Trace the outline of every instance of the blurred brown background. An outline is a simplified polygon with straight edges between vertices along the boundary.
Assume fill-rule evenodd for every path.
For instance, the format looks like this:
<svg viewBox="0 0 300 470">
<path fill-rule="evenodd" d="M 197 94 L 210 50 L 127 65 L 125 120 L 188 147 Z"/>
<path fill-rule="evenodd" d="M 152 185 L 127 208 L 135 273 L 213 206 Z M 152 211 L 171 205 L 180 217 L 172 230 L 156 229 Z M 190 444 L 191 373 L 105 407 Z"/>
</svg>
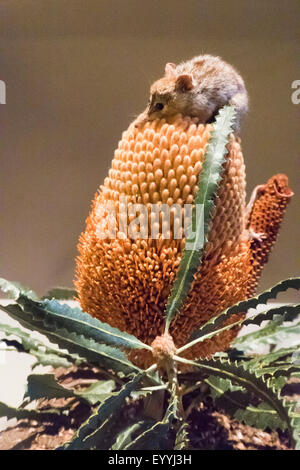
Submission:
<svg viewBox="0 0 300 470">
<path fill-rule="evenodd" d="M 77 239 L 84 227 L 91 199 L 106 175 L 119 138 L 134 116 L 145 107 L 150 82 L 161 76 L 166 61 L 178 62 L 203 53 L 219 55 L 237 68 L 245 79 L 250 97 L 251 110 L 242 134 L 244 154 L 247 166 L 248 192 L 277 172 L 286 172 L 296 194 L 288 210 L 278 242 L 261 281 L 261 288 L 270 286 L 280 279 L 299 274 L 299 213 L 300 193 L 298 164 L 300 147 L 299 118 L 300 106 L 291 103 L 291 82 L 300 78 L 299 45 L 300 0 L 148 0 L 0 0 L 0 79 L 7 83 L 7 105 L 0 105 L 1 127 L 1 168 L 0 172 L 1 216 L 0 275 L 12 280 L 18 280 L 41 292 L 54 285 L 72 285 Z"/>
</svg>

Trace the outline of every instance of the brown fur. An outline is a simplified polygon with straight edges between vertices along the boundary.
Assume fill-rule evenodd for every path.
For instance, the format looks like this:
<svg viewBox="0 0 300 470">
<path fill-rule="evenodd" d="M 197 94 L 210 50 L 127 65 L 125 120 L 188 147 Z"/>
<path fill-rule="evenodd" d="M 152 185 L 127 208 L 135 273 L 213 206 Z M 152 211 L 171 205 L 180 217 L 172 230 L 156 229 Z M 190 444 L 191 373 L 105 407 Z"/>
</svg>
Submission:
<svg viewBox="0 0 300 470">
<path fill-rule="evenodd" d="M 165 65 L 165 76 L 154 82 L 150 89 L 150 99 L 146 109 L 138 117 L 135 122 L 135 126 L 139 127 L 147 121 L 169 117 L 179 113 L 184 116 L 197 117 L 202 124 L 212 122 L 219 109 L 228 104 L 235 106 L 237 112 L 234 130 L 239 132 L 241 120 L 248 110 L 248 100 L 247 93 L 243 79 L 233 67 L 218 57 L 203 55 L 177 65 L 169 63 Z"/>
</svg>

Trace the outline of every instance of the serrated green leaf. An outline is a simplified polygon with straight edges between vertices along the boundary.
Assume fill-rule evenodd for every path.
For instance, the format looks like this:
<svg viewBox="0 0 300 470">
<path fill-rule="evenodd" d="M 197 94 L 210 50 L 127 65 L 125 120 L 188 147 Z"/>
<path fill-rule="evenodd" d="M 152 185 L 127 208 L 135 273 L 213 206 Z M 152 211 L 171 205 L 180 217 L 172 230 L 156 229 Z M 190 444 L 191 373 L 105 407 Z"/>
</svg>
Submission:
<svg viewBox="0 0 300 470">
<path fill-rule="evenodd" d="M 35 315 L 28 309 L 22 309 L 17 305 L 13 305 L 1 306 L 0 307 L 13 318 L 20 322 L 25 327 L 41 333 L 60 346 L 72 354 L 77 354 L 88 362 L 96 363 L 101 367 L 111 368 L 117 371 L 123 372 L 126 374 L 136 373 L 141 370 L 131 363 L 123 352 L 113 347 L 98 343 L 81 335 L 71 332 L 65 328 L 58 328 L 56 323 L 47 322 L 42 315 L 36 319 Z"/>
<path fill-rule="evenodd" d="M 134 336 L 124 332 L 122 332 L 116 328 L 111 326 L 107 323 L 103 323 L 99 320 L 82 311 L 79 307 L 72 308 L 66 304 L 61 304 L 55 300 L 45 300 L 39 305 L 34 305 L 39 309 L 43 309 L 46 314 L 49 321 L 55 322 L 59 326 L 67 327 L 69 331 L 73 331 L 79 334 L 83 334 L 87 337 L 99 342 L 104 342 L 105 344 L 122 348 L 137 349 L 143 349 L 145 348 L 151 350 L 149 346 L 143 343 Z M 34 308 L 31 301 L 31 305 L 29 307 Z"/>
<path fill-rule="evenodd" d="M 276 389 L 278 390 L 282 390 L 282 389 L 285 385 L 287 381 L 287 377 L 281 376 L 276 378 L 271 377 L 270 380 L 271 385 Z"/>
<path fill-rule="evenodd" d="M 275 299 L 279 293 L 285 292 L 289 289 L 293 289 L 300 290 L 300 277 L 296 277 L 294 278 L 290 278 L 280 282 L 271 288 L 256 296 L 244 301 L 239 302 L 231 307 L 230 306 L 231 313 L 239 313 L 248 311 L 251 308 L 256 308 L 259 304 L 265 305 L 268 300 Z"/>
<path fill-rule="evenodd" d="M 31 314 L 34 320 L 42 322 L 58 328 L 65 328 L 80 335 L 83 335 L 98 342 L 103 342 L 110 345 L 122 348 L 135 349 L 146 349 L 151 350 L 150 346 L 143 343 L 134 336 L 110 326 L 109 324 L 103 323 L 99 320 L 82 311 L 79 307 L 71 307 L 66 304 L 62 304 L 55 300 L 46 299 L 38 302 L 34 300 L 24 292 L 16 288 L 15 284 L 0 278 L 0 287 L 4 292 L 8 292 L 12 297 L 18 303 L 27 314 Z"/>
<path fill-rule="evenodd" d="M 264 402 L 260 403 L 257 407 L 250 404 L 251 402 L 251 394 L 244 389 L 233 385 L 230 380 L 226 380 L 216 376 L 212 376 L 204 380 L 210 387 L 210 394 L 217 409 L 221 409 L 232 418 L 238 419 L 239 421 L 251 426 L 254 426 L 263 430 L 269 428 L 272 430 L 280 429 L 284 430 L 287 429 L 287 424 L 285 421 L 281 420 L 277 412 L 271 406 Z"/>
<path fill-rule="evenodd" d="M 117 435 L 116 442 L 112 445 L 111 450 L 123 450 L 132 442 L 134 434 L 143 432 L 146 430 L 150 428 L 153 423 L 151 421 L 147 421 L 143 420 L 145 421 L 140 421 L 131 425 L 127 427 L 123 430 Z"/>
<path fill-rule="evenodd" d="M 260 312 L 247 318 L 242 322 L 244 326 L 253 325 L 260 325 L 264 321 L 272 320 L 277 318 L 278 319 L 280 318 L 282 322 L 288 322 L 293 321 L 299 317 L 300 311 L 300 304 L 296 304 L 294 305 L 283 305 L 269 309 L 263 312 Z"/>
<path fill-rule="evenodd" d="M 294 359 L 293 355 L 299 351 L 299 346 L 294 346 L 296 347 L 286 348 L 281 348 L 279 349 L 266 354 L 263 354 L 252 359 L 251 358 L 250 364 L 256 364 L 260 367 L 264 367 L 274 363 L 275 361 L 282 360 L 288 361 L 292 363 Z"/>
<path fill-rule="evenodd" d="M 174 413 L 173 407 L 169 406 L 163 420 L 156 423 L 148 429 L 140 434 L 129 444 L 123 450 L 169 450 L 168 434 L 171 428 L 172 423 L 175 418 Z"/>
<path fill-rule="evenodd" d="M 79 429 L 71 441 L 63 445 L 59 450 L 79 450 L 96 448 L 97 449 L 108 450 L 115 441 L 116 437 L 111 428 L 114 426 L 115 422 L 112 418 L 114 416 L 119 419 L 118 415 L 125 402 L 125 399 L 129 396 L 131 392 L 137 388 L 144 374 L 138 374 L 135 378 L 123 386 L 120 391 L 113 394 L 101 404 L 98 408 Z"/>
<path fill-rule="evenodd" d="M 32 366 L 31 368 L 32 370 L 36 368 L 36 367 L 40 365 L 46 367 L 46 366 L 50 366 L 53 368 L 63 368 L 67 369 L 75 364 L 69 361 L 64 357 L 58 356 L 60 355 L 46 353 L 36 350 L 33 351 L 30 351 L 30 353 L 34 358 L 35 356 L 36 361 Z M 81 364 L 84 361 L 80 361 Z"/>
<path fill-rule="evenodd" d="M 250 351 L 254 351 L 258 349 L 261 345 L 276 345 L 280 343 L 289 339 L 291 345 L 292 341 L 300 346 L 300 323 L 290 326 L 281 326 L 281 322 L 279 323 L 271 321 L 267 326 L 251 333 L 236 338 L 233 344 L 239 349 Z M 293 340 L 292 335 L 297 335 Z"/>
<path fill-rule="evenodd" d="M 226 106 L 220 110 L 215 122 L 214 127 L 207 148 L 204 158 L 203 168 L 199 176 L 199 189 L 195 199 L 195 207 L 192 214 L 192 225 L 195 229 L 196 234 L 194 240 L 186 239 L 186 245 L 172 289 L 166 305 L 166 331 L 168 331 L 170 325 L 180 311 L 185 301 L 193 280 L 195 274 L 202 260 L 203 254 L 214 206 L 214 200 L 216 195 L 223 170 L 223 164 L 225 160 L 226 148 L 236 113 L 234 107 Z M 196 209 L 197 205 L 200 209 L 199 226 L 196 228 Z"/>
<path fill-rule="evenodd" d="M 263 376 L 273 376 L 276 378 L 280 376 L 283 376 L 290 377 L 293 372 L 300 372 L 300 366 L 297 366 L 290 363 L 285 363 L 287 364 L 278 364 L 274 366 L 264 367 L 260 368 L 256 368 L 256 374 L 258 377 Z M 255 369 L 253 368 L 255 367 L 248 366 L 251 370 Z"/>
<path fill-rule="evenodd" d="M 246 312 L 250 309 L 254 309 L 259 305 L 265 305 L 268 300 L 275 299 L 279 293 L 287 291 L 289 289 L 300 289 L 300 277 L 296 278 L 291 278 L 280 282 L 271 288 L 256 296 L 244 301 L 239 302 L 217 315 L 204 324 L 200 329 L 192 333 L 191 338 L 193 340 L 217 330 L 225 321 L 229 319 L 231 315 Z M 269 317 L 265 316 L 266 311 L 252 316 L 252 322 L 249 318 L 245 318 L 244 325 L 253 324 L 260 325 L 265 320 L 270 320 L 277 314 L 276 309 L 285 307 L 287 310 L 285 321 L 291 321 L 295 319 L 299 313 L 299 305 L 291 306 L 286 305 L 267 310 Z"/>
<path fill-rule="evenodd" d="M 80 365 L 83 361 L 78 355 L 65 353 L 58 349 L 55 349 L 34 338 L 24 331 L 19 328 L 4 324 L 0 324 L 0 331 L 4 333 L 8 338 L 14 336 L 20 339 L 21 343 L 14 341 L 12 343 L 16 348 L 19 343 L 19 351 L 27 353 L 31 355 L 37 359 L 37 363 L 35 365 L 39 364 L 45 366 L 50 365 L 54 367 L 62 367 L 66 368 L 75 365 Z M 3 341 L 9 345 L 11 341 L 4 339 Z"/>
<path fill-rule="evenodd" d="M 87 402 L 93 405 L 106 399 L 111 395 L 112 391 L 115 387 L 115 382 L 112 380 L 102 381 L 98 381 L 90 386 L 81 391 L 78 391 L 64 387 L 58 383 L 53 374 L 33 374 L 28 376 L 26 391 L 24 397 L 28 397 L 30 401 L 41 399 L 66 398 L 76 398 Z"/>
<path fill-rule="evenodd" d="M 205 372 L 212 375 L 216 375 L 223 378 L 228 379 L 232 382 L 245 388 L 259 398 L 264 402 L 269 404 L 277 413 L 280 419 L 286 422 L 288 427 L 293 444 L 298 445 L 296 441 L 300 438 L 297 434 L 298 421 L 296 421 L 292 415 L 294 405 L 279 397 L 279 393 L 272 385 L 269 379 L 265 379 L 263 376 L 259 377 L 255 369 L 249 369 L 246 364 L 227 361 L 229 360 L 217 359 L 213 358 L 209 360 L 193 361 L 176 356 L 173 358 L 180 363 L 192 365 Z"/>
<path fill-rule="evenodd" d="M 74 332 L 80 335 L 84 335 L 88 338 L 93 339 L 98 342 L 103 342 L 110 345 L 122 348 L 137 349 L 141 349 L 145 348 L 151 350 L 151 348 L 143 343 L 134 336 L 110 326 L 109 324 L 103 323 L 84 312 L 78 307 L 71 307 L 66 304 L 62 304 L 55 300 L 45 300 L 41 302 L 37 302 L 21 293 L 15 300 L 22 308 L 26 313 L 32 315 L 33 320 L 42 322 L 54 328 L 66 328 L 70 332 Z"/>
<path fill-rule="evenodd" d="M 145 398 L 152 394 L 153 392 L 149 390 L 144 390 L 140 389 L 142 390 L 133 391 L 130 396 L 134 400 L 138 400 L 140 398 Z"/>
<path fill-rule="evenodd" d="M 94 383 L 80 392 L 76 392 L 76 396 L 80 397 L 88 401 L 91 405 L 95 405 L 97 403 L 105 401 L 106 399 L 110 397 L 115 387 L 115 380 L 102 380 Z"/>
<path fill-rule="evenodd" d="M 24 349 L 24 350 L 28 351 L 32 349 L 37 349 L 40 347 L 46 347 L 42 342 L 31 337 L 30 335 L 19 328 L 10 326 L 6 324 L 0 323 L 0 332 L 4 333 L 7 337 L 15 336 L 19 338 Z"/>
<path fill-rule="evenodd" d="M 276 389 L 280 391 L 290 377 L 296 377 L 300 372 L 300 361 L 297 361 L 297 356 L 294 355 L 300 351 L 298 347 L 293 348 L 283 348 L 271 352 L 267 354 L 261 354 L 253 356 L 245 356 L 243 360 L 243 366 L 250 370 L 254 370 L 257 376 L 264 376 L 270 378 L 270 384 Z M 220 358 L 227 359 L 231 359 L 229 355 L 223 354 Z"/>
<path fill-rule="evenodd" d="M 176 434 L 175 444 L 174 446 L 174 450 L 187 450 L 189 447 L 190 442 L 189 438 L 188 429 L 188 424 L 187 422 L 183 422 L 179 428 Z"/>
<path fill-rule="evenodd" d="M 225 323 L 223 322 L 233 314 L 227 312 L 231 309 L 228 309 L 222 314 L 213 318 L 203 326 L 192 334 L 193 340 L 177 350 L 178 354 L 179 354 L 195 345 L 223 332 L 242 325 L 247 326 L 251 324 L 259 326 L 263 321 L 272 320 L 274 317 L 279 318 L 280 316 L 282 322 L 285 321 L 292 321 L 299 316 L 300 310 L 300 303 L 295 305 L 283 305 L 279 307 L 272 308 L 263 312 L 258 313 L 246 318 L 242 318 L 230 324 L 217 328 L 220 325 Z"/>
<path fill-rule="evenodd" d="M 204 380 L 209 386 L 210 386 L 211 390 L 210 396 L 214 399 L 226 393 L 227 392 L 234 392 L 242 390 L 241 386 L 234 385 L 229 379 L 225 379 L 221 377 L 215 376 L 209 376 L 208 378 Z"/>
<path fill-rule="evenodd" d="M 271 408 L 271 406 L 266 403 L 261 403 L 256 407 L 249 406 L 244 409 L 237 409 L 233 417 L 247 425 L 252 426 L 264 430 L 268 429 L 272 430 L 276 430 L 280 429 L 283 430 L 287 429 L 287 425 L 285 421 L 281 420 L 275 410 Z"/>
<path fill-rule="evenodd" d="M 25 390 L 24 398 L 28 397 L 30 401 L 37 400 L 43 398 L 47 399 L 60 398 L 72 398 L 76 395 L 73 390 L 65 388 L 57 382 L 52 374 L 32 374 L 28 376 L 27 381 L 26 392 Z"/>
<path fill-rule="evenodd" d="M 62 414 L 59 409 L 54 409 L 45 411 L 41 410 L 30 410 L 22 408 L 16 408 L 9 406 L 2 402 L 0 402 L 0 417 L 7 417 L 7 419 L 17 418 L 18 419 L 24 419 L 42 421 L 52 421 Z"/>
</svg>

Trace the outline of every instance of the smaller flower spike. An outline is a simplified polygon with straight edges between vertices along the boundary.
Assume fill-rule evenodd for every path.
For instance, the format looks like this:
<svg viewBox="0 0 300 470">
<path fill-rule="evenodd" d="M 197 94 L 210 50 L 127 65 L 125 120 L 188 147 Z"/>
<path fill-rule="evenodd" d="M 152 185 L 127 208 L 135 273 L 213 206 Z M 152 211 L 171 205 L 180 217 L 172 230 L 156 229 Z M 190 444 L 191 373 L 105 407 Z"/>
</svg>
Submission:
<svg viewBox="0 0 300 470">
<path fill-rule="evenodd" d="M 271 251 L 276 241 L 279 230 L 288 204 L 291 198 L 294 194 L 288 185 L 288 177 L 283 174 L 277 174 L 270 178 L 266 184 L 257 186 L 254 190 L 252 194 L 246 215 L 246 227 L 251 233 L 262 235 L 258 237 L 252 235 L 250 245 L 251 256 L 250 260 L 252 267 L 252 271 L 249 277 L 248 294 L 250 296 L 254 294 L 263 268 L 267 262 Z"/>
</svg>

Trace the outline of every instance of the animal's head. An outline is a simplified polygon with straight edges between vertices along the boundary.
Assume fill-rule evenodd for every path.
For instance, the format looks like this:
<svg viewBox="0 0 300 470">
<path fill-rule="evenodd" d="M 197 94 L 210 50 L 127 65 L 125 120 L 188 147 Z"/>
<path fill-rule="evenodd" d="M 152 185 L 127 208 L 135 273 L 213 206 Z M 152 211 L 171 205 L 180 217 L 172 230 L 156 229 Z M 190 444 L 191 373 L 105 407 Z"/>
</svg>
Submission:
<svg viewBox="0 0 300 470">
<path fill-rule="evenodd" d="M 136 122 L 136 127 L 142 124 L 146 121 L 160 119 L 167 116 L 171 116 L 180 113 L 185 114 L 186 109 L 189 107 L 192 99 L 192 95 L 195 85 L 191 74 L 178 74 L 176 71 L 176 65 L 168 62 L 165 67 L 165 73 L 164 77 L 154 82 L 150 89 L 150 98 L 146 109 L 138 118 Z"/>
</svg>

